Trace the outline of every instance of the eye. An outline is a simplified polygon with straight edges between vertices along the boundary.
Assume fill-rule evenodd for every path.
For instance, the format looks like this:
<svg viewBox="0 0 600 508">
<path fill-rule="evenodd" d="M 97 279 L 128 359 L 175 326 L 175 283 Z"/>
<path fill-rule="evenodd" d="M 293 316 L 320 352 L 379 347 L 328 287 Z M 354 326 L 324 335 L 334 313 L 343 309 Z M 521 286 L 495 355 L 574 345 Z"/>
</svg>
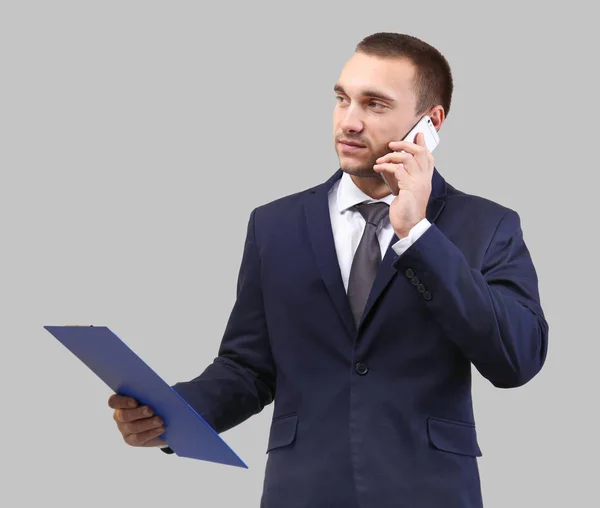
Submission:
<svg viewBox="0 0 600 508">
<path fill-rule="evenodd" d="M 375 101 L 371 101 L 369 104 L 369 106 L 373 107 L 376 109 L 383 109 L 385 106 L 381 103 Z"/>
<path fill-rule="evenodd" d="M 336 98 L 337 102 L 341 103 L 341 102 L 345 101 L 345 97 L 341 96 L 342 95 L 337 95 Z"/>
</svg>

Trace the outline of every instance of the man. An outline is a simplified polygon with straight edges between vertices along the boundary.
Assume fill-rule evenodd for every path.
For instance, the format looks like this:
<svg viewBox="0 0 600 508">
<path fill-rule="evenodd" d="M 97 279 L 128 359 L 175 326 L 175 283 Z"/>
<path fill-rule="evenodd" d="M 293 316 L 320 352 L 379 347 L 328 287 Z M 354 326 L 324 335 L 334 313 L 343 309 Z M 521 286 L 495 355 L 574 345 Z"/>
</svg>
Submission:
<svg viewBox="0 0 600 508">
<path fill-rule="evenodd" d="M 453 81 L 447 61 L 436 49 L 411 36 L 379 32 L 364 39 L 344 67 L 335 88 L 334 139 L 341 168 L 323 184 L 256 208 L 251 213 L 239 276 L 237 297 L 216 359 L 196 379 L 173 386 L 219 433 L 241 423 L 275 400 L 261 507 L 268 508 L 473 508 L 482 506 L 477 459 L 481 454 L 476 435 L 471 394 L 471 364 L 497 388 L 519 387 L 535 376 L 544 365 L 549 330 L 540 304 L 536 272 L 524 243 L 518 213 L 494 202 L 458 191 L 441 177 L 420 133 L 415 140 L 399 141 L 425 113 L 439 131 L 450 109 Z M 160 418 L 143 415 L 144 408 L 126 409 L 130 399 L 115 394 L 108 400 L 125 441 L 134 446 L 165 446 Z M 398 183 L 398 197 L 390 193 L 381 174 Z"/>
</svg>

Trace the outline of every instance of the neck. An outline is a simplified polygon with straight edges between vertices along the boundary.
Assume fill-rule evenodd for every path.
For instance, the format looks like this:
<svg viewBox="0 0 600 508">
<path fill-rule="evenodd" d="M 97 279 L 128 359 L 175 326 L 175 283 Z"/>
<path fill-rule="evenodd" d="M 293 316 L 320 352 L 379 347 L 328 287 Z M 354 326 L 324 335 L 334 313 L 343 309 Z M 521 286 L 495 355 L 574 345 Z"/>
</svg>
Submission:
<svg viewBox="0 0 600 508">
<path fill-rule="evenodd" d="M 351 175 L 352 180 L 359 189 L 373 199 L 377 200 L 389 195 L 390 191 L 383 180 L 378 174 L 376 177 L 359 177 Z"/>
</svg>

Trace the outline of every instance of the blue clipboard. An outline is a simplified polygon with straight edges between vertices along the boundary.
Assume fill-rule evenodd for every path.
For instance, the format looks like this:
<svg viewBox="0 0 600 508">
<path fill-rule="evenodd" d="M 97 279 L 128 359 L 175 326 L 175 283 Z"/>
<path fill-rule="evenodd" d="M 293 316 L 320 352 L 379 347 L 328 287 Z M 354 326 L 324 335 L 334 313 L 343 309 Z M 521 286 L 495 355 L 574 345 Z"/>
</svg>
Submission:
<svg viewBox="0 0 600 508">
<path fill-rule="evenodd" d="M 160 377 L 115 334 L 107 326 L 43 326 L 48 331 L 85 364 L 116 393 L 133 397 L 142 404 L 148 405 L 164 420 L 165 432 L 160 436 L 178 456 L 191 458 L 245 468 L 249 468 L 203 418 L 169 385 Z"/>
</svg>

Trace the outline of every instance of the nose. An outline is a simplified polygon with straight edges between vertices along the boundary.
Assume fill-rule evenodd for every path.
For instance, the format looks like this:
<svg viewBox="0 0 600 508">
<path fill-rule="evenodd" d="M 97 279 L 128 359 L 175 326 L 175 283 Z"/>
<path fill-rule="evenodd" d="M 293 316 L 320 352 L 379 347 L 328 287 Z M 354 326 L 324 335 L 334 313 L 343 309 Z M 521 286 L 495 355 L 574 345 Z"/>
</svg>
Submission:
<svg viewBox="0 0 600 508">
<path fill-rule="evenodd" d="M 353 132 L 361 132 L 363 128 L 363 123 L 361 118 L 360 111 L 352 105 L 345 109 L 347 110 L 341 113 L 340 127 L 344 133 Z"/>
</svg>

